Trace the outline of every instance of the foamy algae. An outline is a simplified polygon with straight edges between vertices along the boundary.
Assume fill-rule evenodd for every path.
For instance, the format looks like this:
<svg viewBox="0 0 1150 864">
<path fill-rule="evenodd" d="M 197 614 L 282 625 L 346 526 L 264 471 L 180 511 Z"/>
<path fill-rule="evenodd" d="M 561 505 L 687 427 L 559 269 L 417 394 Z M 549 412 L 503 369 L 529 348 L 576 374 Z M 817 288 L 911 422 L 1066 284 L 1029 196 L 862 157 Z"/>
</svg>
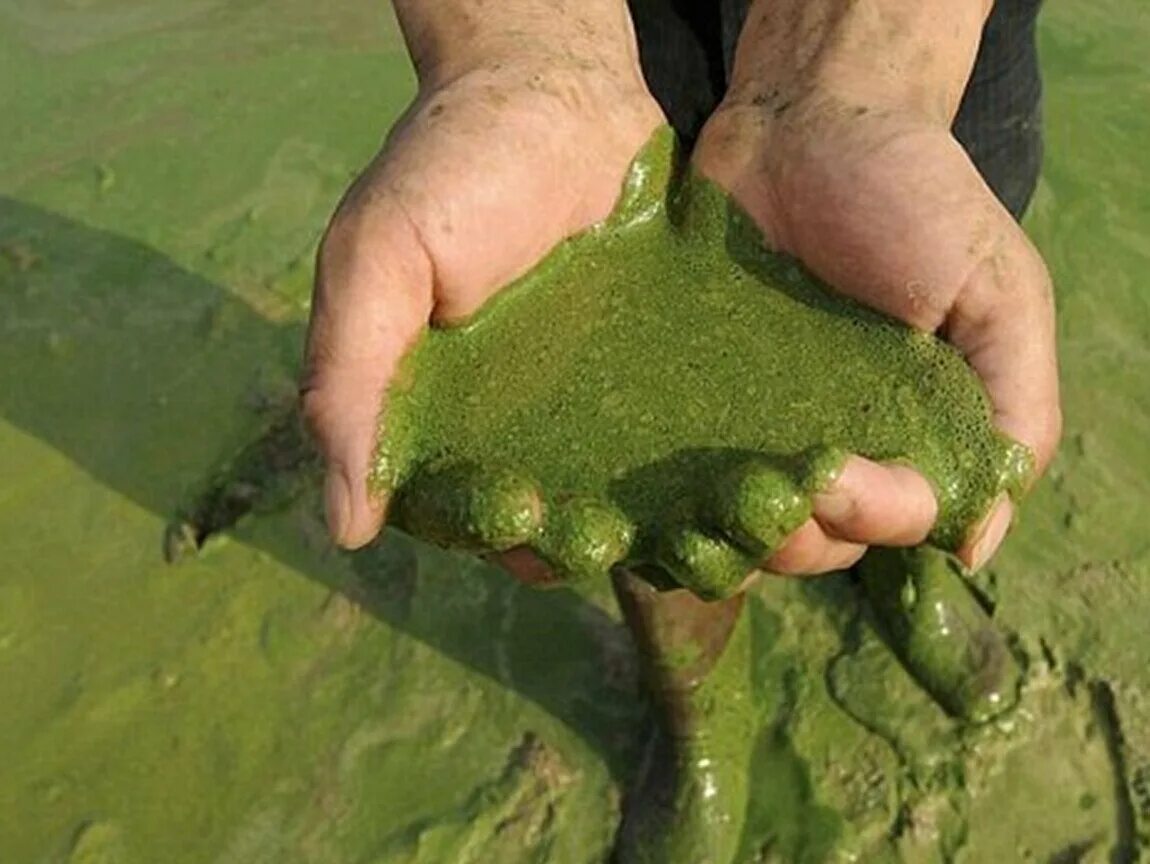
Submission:
<svg viewBox="0 0 1150 864">
<path fill-rule="evenodd" d="M 389 540 L 351 556 L 331 555 L 312 493 L 284 511 L 253 513 L 201 554 L 177 566 L 162 561 L 160 539 L 177 506 L 261 432 L 266 421 L 247 408 L 278 370 L 291 402 L 313 243 L 354 170 L 378 148 L 381 129 L 400 114 L 415 88 L 401 37 L 375 4 L 13 0 L 0 13 L 0 105 L 12 130 L 0 149 L 0 863 L 82 861 L 102 854 L 125 863 L 601 864 L 610 859 L 623 790 L 631 788 L 652 729 L 606 584 L 585 591 L 532 592 L 469 559 L 391 534 Z M 869 587 L 841 573 L 822 580 L 761 579 L 748 594 L 756 741 L 739 861 L 957 863 L 1133 860 L 1150 855 L 1150 17 L 1136 0 L 1046 3 L 1040 19 L 1047 153 L 1043 178 L 1027 227 L 1051 268 L 1057 292 L 1066 443 L 992 566 L 975 578 L 992 602 L 994 622 L 1025 655 L 1019 711 L 985 726 L 959 731 L 899 663 L 871 623 Z M 578 599 L 601 587 L 603 611 Z M 545 758 L 524 758 L 529 732 Z M 98 166 L 107 166 L 116 184 L 103 190 Z"/>
<path fill-rule="evenodd" d="M 1031 465 L 1029 452 L 992 429 L 987 396 L 962 357 L 945 343 L 831 293 L 791 260 L 767 250 L 756 227 L 715 185 L 681 167 L 671 130 L 658 130 L 634 164 L 617 208 L 605 223 L 566 242 L 462 327 L 429 329 L 411 353 L 386 411 L 375 479 L 396 493 L 392 519 L 415 534 L 444 544 L 488 551 L 529 545 L 567 579 L 603 576 L 617 562 L 657 564 L 704 597 L 726 595 L 810 514 L 810 496 L 830 482 L 848 451 L 879 460 L 902 460 L 920 469 L 936 488 L 941 513 L 930 540 L 952 550 L 1002 491 L 1018 495 Z"/>
<path fill-rule="evenodd" d="M 1029 452 L 995 432 L 982 386 L 957 352 L 939 340 L 833 294 L 792 261 L 767 250 L 756 227 L 711 182 L 681 169 L 672 131 L 664 129 L 639 154 L 614 213 L 604 224 L 568 241 L 461 328 L 430 328 L 409 356 L 386 412 L 376 478 L 397 493 L 392 517 L 399 526 L 443 544 L 488 551 L 528 545 L 568 579 L 603 575 L 615 563 L 656 563 L 703 596 L 725 596 L 811 513 L 810 497 L 831 482 L 846 453 L 913 464 L 934 483 L 941 509 L 931 542 L 952 550 L 1003 490 L 1017 496 L 1030 466 Z"/>
</svg>

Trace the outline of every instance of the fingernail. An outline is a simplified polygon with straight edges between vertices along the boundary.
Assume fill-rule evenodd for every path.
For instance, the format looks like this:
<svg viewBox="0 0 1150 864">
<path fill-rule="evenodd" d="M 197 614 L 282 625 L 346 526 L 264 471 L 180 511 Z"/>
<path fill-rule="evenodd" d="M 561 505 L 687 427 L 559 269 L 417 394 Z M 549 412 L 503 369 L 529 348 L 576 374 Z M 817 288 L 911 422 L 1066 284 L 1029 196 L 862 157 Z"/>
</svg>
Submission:
<svg viewBox="0 0 1150 864">
<path fill-rule="evenodd" d="M 327 471 L 324 486 L 324 498 L 326 519 L 329 534 L 336 543 L 341 543 L 346 536 L 351 515 L 350 487 L 345 477 L 339 471 Z"/>
<path fill-rule="evenodd" d="M 997 550 L 1005 537 L 1011 523 L 1013 515 L 1013 507 L 1008 496 L 1001 496 L 988 517 L 985 521 L 978 538 L 973 545 L 971 556 L 971 569 L 976 570 L 981 569 L 990 559 Z"/>
</svg>

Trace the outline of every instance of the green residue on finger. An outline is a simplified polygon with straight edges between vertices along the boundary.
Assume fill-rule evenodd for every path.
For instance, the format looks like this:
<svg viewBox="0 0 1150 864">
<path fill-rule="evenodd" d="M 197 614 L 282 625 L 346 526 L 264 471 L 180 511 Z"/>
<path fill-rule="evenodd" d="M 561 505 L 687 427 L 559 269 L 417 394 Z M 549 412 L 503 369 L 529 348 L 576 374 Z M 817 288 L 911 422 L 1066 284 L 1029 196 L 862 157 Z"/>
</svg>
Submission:
<svg viewBox="0 0 1150 864">
<path fill-rule="evenodd" d="M 550 565 L 558 577 L 570 582 L 581 582 L 597 578 L 617 562 L 626 558 L 634 538 L 634 528 L 618 509 L 606 503 L 592 499 L 574 499 L 560 502 L 554 509 L 556 515 L 548 520 L 535 546 L 537 550 Z"/>
<path fill-rule="evenodd" d="M 791 473 L 765 459 L 756 459 L 743 462 L 721 481 L 717 493 L 716 509 L 721 527 L 728 536 L 763 560 L 777 547 L 787 535 L 799 527 L 811 514 L 811 501 L 796 482 Z"/>
<path fill-rule="evenodd" d="M 542 504 L 532 481 L 513 471 L 462 463 L 435 466 L 425 472 L 422 482 L 404 489 L 396 503 L 397 518 L 417 533 L 444 545 L 483 551 L 490 550 L 502 551 L 531 542 L 538 531 L 542 513 Z"/>
<path fill-rule="evenodd" d="M 731 591 L 809 513 L 810 497 L 832 481 L 847 453 L 904 462 L 919 468 L 936 488 L 941 512 L 931 540 L 953 550 L 1001 491 L 1018 494 L 1029 467 L 1028 453 L 993 430 L 985 391 L 963 359 L 945 343 L 833 294 L 788 258 L 767 251 L 756 228 L 715 185 L 681 169 L 672 131 L 658 131 L 635 162 L 616 213 L 605 223 L 562 244 L 463 327 L 428 330 L 405 361 L 402 384 L 392 388 L 377 468 L 381 482 L 416 497 L 456 494 L 428 472 L 443 461 L 511 467 L 550 501 L 598 502 L 620 521 L 600 542 L 577 544 L 562 502 L 546 509 L 536 549 L 560 571 L 588 578 L 617 564 L 665 564 L 684 584 L 711 598 Z M 409 521 L 401 508 L 396 523 L 428 538 L 444 540 L 435 526 Z M 430 482 L 438 491 L 417 491 Z"/>
<path fill-rule="evenodd" d="M 397 537 L 352 556 L 330 555 L 313 491 L 279 512 L 277 485 L 226 532 L 229 542 L 172 568 L 161 559 L 163 527 L 188 503 L 170 551 L 194 552 L 203 489 L 241 493 L 251 474 L 215 471 L 264 434 L 270 416 L 248 410 L 278 369 L 292 399 L 315 241 L 352 173 L 375 154 L 381 128 L 399 115 L 416 87 L 400 35 L 375 3 L 9 0 L 0 13 L 0 104 L 10 133 L 0 151 L 0 767 L 0 862 L 301 862 L 587 864 L 608 860 L 621 797 L 647 741 L 624 634 L 570 592 L 526 592 L 475 561 Z M 1019 710 L 960 736 L 893 659 L 865 616 L 862 655 L 849 654 L 834 677 L 853 713 L 826 692 L 826 666 L 844 650 L 838 623 L 852 615 L 855 581 L 841 574 L 814 582 L 774 579 L 757 582 L 747 605 L 771 619 L 771 640 L 756 639 L 752 681 L 764 682 L 740 861 L 978 862 L 1125 861 L 1150 856 L 1150 665 L 1147 644 L 1150 375 L 1150 172 L 1147 167 L 1150 18 L 1135 0 L 1048 2 L 1040 19 L 1046 148 L 1043 178 L 1026 227 L 1047 260 L 1056 284 L 1067 444 L 980 586 L 995 597 L 994 621 L 1028 660 Z M 405 470 L 427 461 L 422 431 L 392 462 Z M 547 492 L 540 545 L 570 500 Z M 934 789 L 929 780 L 949 765 L 961 784 Z M 97 165 L 115 173 L 114 186 L 98 190 Z M 555 275 L 569 271 L 576 253 L 554 257 Z M 654 198 L 639 183 L 637 216 Z M 403 432 L 389 417 L 389 442 Z"/>
<path fill-rule="evenodd" d="M 661 534 L 659 544 L 655 551 L 655 562 L 680 584 L 707 600 L 721 599 L 735 593 L 754 567 L 754 559 L 725 539 L 688 526 L 667 530 Z"/>
</svg>

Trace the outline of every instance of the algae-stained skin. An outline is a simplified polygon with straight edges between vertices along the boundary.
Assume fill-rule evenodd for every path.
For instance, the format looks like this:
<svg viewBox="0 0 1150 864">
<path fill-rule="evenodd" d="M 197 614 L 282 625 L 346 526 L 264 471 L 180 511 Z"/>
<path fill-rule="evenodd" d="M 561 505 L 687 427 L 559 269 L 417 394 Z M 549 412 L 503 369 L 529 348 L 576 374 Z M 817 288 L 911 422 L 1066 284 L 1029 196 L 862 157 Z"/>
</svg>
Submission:
<svg viewBox="0 0 1150 864">
<path fill-rule="evenodd" d="M 725 597 L 810 513 L 810 497 L 832 479 L 847 453 L 914 464 L 934 483 L 941 509 L 931 542 L 952 550 L 1000 492 L 1020 493 L 1030 469 L 1029 452 L 993 430 L 985 390 L 961 357 L 945 343 L 835 295 L 790 261 L 767 250 L 757 230 L 717 187 L 681 167 L 672 132 L 663 128 L 638 156 L 615 212 L 607 222 L 563 244 L 463 327 L 428 330 L 407 359 L 405 373 L 389 395 L 375 474 L 375 481 L 395 496 L 394 521 L 422 537 L 467 548 L 530 545 L 564 575 L 605 576 L 614 563 L 659 564 L 702 597 Z M 571 519 L 569 500 L 594 501 L 618 515 L 597 528 L 589 523 L 560 545 L 540 540 Z M 528 519 L 521 498 L 510 499 L 498 478 L 514 474 L 540 505 Z M 482 538 L 476 526 L 511 522 L 522 528 L 515 536 Z"/>
</svg>

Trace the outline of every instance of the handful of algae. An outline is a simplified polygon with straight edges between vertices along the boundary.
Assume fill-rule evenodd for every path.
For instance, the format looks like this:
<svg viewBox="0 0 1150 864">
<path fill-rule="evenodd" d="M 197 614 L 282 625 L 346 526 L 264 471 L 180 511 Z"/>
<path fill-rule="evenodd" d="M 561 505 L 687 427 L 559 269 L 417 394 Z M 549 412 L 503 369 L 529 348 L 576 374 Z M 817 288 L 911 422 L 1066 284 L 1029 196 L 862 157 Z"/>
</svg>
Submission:
<svg viewBox="0 0 1150 864">
<path fill-rule="evenodd" d="M 413 349 L 388 397 L 373 481 L 392 494 L 391 523 L 431 542 L 484 553 L 528 546 L 564 580 L 605 578 L 614 565 L 655 566 L 708 600 L 730 594 L 811 513 L 811 496 L 831 482 L 847 453 L 913 464 L 933 483 L 941 509 L 930 542 L 952 551 L 1003 490 L 1018 495 L 1032 463 L 1028 451 L 994 431 L 983 386 L 957 352 L 941 341 L 832 293 L 791 260 L 767 250 L 757 229 L 718 187 L 682 168 L 671 129 L 659 130 L 634 162 L 615 211 L 607 221 L 565 242 L 461 327 L 429 329 Z"/>
</svg>

